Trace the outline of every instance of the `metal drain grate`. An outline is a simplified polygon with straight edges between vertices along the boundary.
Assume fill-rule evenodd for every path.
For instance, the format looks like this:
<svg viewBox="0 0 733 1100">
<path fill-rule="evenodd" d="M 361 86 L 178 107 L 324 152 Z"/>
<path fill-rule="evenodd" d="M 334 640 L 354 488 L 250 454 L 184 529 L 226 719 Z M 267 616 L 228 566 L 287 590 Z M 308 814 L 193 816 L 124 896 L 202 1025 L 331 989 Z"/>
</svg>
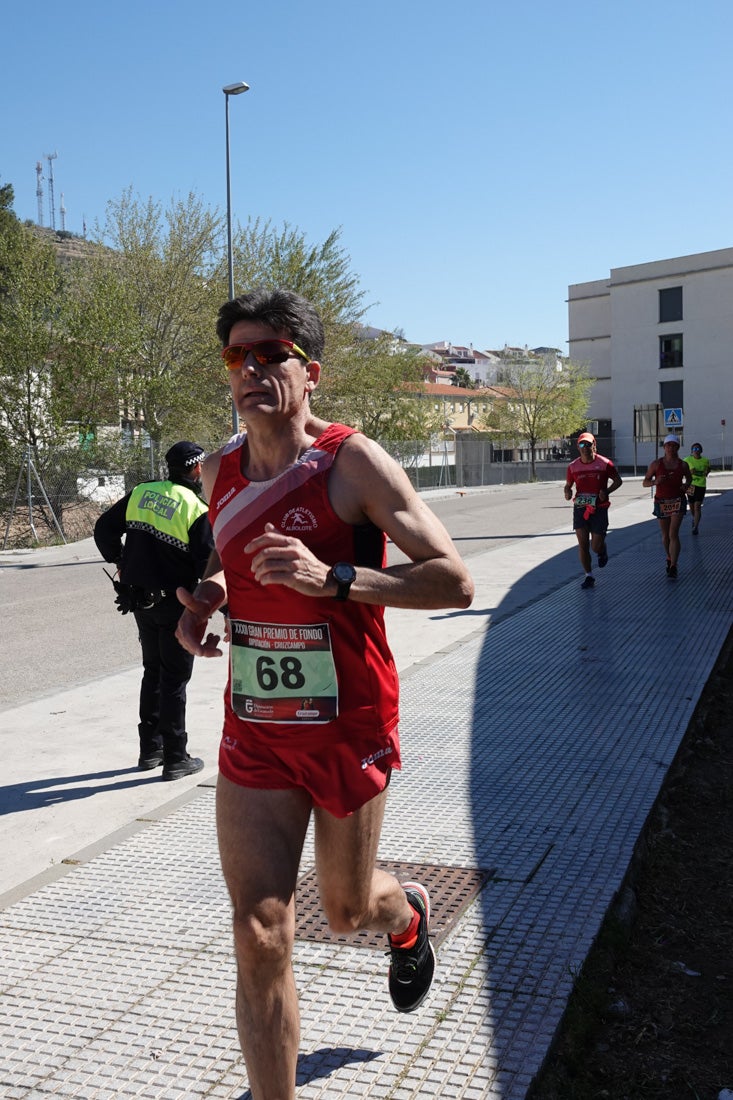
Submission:
<svg viewBox="0 0 733 1100">
<path fill-rule="evenodd" d="M 430 937 L 436 946 L 446 937 L 470 903 L 493 875 L 494 870 L 390 861 L 378 861 L 377 867 L 393 874 L 402 882 L 419 881 L 429 889 L 431 906 Z M 384 949 L 386 940 L 385 934 L 363 931 L 349 937 L 331 934 L 321 907 L 315 870 L 311 870 L 298 881 L 296 901 L 296 940 L 347 943 L 356 947 Z"/>
</svg>

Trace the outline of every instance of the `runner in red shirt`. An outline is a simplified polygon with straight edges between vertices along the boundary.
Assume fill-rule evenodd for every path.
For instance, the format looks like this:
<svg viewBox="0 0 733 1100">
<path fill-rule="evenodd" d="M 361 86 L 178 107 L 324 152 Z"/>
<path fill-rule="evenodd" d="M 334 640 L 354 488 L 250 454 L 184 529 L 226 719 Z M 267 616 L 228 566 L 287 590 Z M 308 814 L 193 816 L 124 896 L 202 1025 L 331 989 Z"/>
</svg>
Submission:
<svg viewBox="0 0 733 1100">
<path fill-rule="evenodd" d="M 436 961 L 428 936 L 429 897 L 423 884 L 401 882 L 375 865 L 391 769 L 399 766 L 397 676 L 384 631 L 383 608 L 465 608 L 472 602 L 473 583 L 445 528 L 413 489 L 404 471 L 373 441 L 347 427 L 320 420 L 311 411 L 310 398 L 320 379 L 324 335 L 322 321 L 311 303 L 290 291 L 259 288 L 221 306 L 217 325 L 233 398 L 246 431 L 207 459 L 201 472 L 217 547 L 194 594 L 178 590 L 185 607 L 177 634 L 182 645 L 197 656 L 220 656 L 218 636 L 207 633 L 210 616 L 227 604 L 230 642 L 230 667 L 217 789 L 217 828 L 223 872 L 232 901 L 237 978 L 237 1025 L 253 1098 L 294 1099 L 299 1039 L 299 1008 L 292 963 L 295 928 L 295 891 L 307 828 L 313 818 L 315 858 L 321 900 L 333 931 L 345 934 L 368 928 L 387 933 L 391 959 L 388 987 L 395 1007 L 405 1013 L 417 1008 L 430 988 Z M 388 536 L 408 560 L 388 566 L 385 549 Z"/>
<path fill-rule="evenodd" d="M 679 438 L 671 433 L 664 440 L 664 455 L 650 463 L 643 482 L 644 487 L 655 489 L 653 514 L 658 520 L 661 535 L 666 557 L 666 575 L 673 579 L 677 577 L 677 565 L 681 546 L 679 536 L 680 527 L 687 508 L 687 491 L 692 483 L 692 474 L 687 462 L 679 458 Z"/>
<path fill-rule="evenodd" d="M 580 433 L 577 442 L 580 457 L 568 465 L 564 494 L 567 501 L 571 500 L 573 485 L 575 485 L 575 493 L 573 513 L 573 527 L 577 536 L 579 558 L 585 575 L 581 588 L 588 589 L 594 587 L 595 581 L 592 571 L 591 548 L 597 555 L 598 565 L 601 569 L 607 564 L 608 554 L 605 541 L 608 524 L 609 495 L 622 484 L 622 480 L 611 460 L 596 453 L 596 438 L 589 432 Z"/>
</svg>

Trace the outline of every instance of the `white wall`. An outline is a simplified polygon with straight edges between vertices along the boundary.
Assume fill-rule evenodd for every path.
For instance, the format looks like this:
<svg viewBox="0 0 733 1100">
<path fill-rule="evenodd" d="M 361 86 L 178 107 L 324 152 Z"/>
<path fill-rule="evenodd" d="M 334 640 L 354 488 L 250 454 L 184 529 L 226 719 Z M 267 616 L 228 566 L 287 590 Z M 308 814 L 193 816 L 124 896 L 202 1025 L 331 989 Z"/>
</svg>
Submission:
<svg viewBox="0 0 733 1100">
<path fill-rule="evenodd" d="M 683 448 L 698 438 L 713 462 L 719 461 L 724 447 L 729 457 L 733 449 L 733 248 L 720 250 L 611 270 L 610 279 L 572 285 L 568 290 L 570 358 L 590 363 L 590 373 L 598 379 L 591 396 L 591 419 L 611 417 L 615 436 L 616 460 L 624 466 L 634 462 L 633 406 L 659 402 L 661 381 L 682 380 L 684 388 Z M 683 287 L 683 320 L 659 324 L 659 289 L 675 286 Z M 674 333 L 683 334 L 683 368 L 659 369 L 659 336 Z M 636 461 L 644 467 L 658 451 L 652 443 L 636 447 Z M 728 421 L 724 430 L 719 423 L 722 418 Z"/>
</svg>

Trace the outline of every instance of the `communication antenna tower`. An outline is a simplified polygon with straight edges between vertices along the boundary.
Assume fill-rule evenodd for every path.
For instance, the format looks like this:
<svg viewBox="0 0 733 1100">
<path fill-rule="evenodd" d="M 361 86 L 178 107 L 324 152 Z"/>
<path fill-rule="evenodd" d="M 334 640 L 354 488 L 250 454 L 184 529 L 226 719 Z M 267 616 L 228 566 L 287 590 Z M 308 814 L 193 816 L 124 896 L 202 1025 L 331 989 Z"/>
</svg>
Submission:
<svg viewBox="0 0 733 1100">
<path fill-rule="evenodd" d="M 37 213 L 38 225 L 42 227 L 43 225 L 43 207 L 42 162 L 38 161 L 36 165 L 37 185 L 36 189 L 37 205 Z"/>
<path fill-rule="evenodd" d="M 62 191 L 60 198 L 61 199 L 60 204 L 61 228 L 62 232 L 66 231 L 65 230 L 65 220 L 66 210 L 64 202 L 64 195 Z"/>
<path fill-rule="evenodd" d="M 49 170 L 48 185 L 49 183 L 49 199 L 50 221 L 51 229 L 56 230 L 55 217 L 54 186 L 53 165 L 53 161 L 58 156 L 57 152 L 45 155 L 48 162 Z"/>
</svg>

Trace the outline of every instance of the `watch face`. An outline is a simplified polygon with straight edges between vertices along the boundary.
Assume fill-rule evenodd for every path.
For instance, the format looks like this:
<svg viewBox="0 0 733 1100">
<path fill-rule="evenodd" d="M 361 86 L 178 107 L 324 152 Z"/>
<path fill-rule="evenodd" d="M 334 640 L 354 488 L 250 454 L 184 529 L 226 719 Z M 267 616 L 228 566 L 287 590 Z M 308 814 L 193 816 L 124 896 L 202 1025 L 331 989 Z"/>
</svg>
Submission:
<svg viewBox="0 0 733 1100">
<path fill-rule="evenodd" d="M 340 584 L 350 584 L 355 580 L 356 574 L 355 568 L 351 564 L 340 562 L 333 565 L 333 575 L 335 580 Z"/>
</svg>

